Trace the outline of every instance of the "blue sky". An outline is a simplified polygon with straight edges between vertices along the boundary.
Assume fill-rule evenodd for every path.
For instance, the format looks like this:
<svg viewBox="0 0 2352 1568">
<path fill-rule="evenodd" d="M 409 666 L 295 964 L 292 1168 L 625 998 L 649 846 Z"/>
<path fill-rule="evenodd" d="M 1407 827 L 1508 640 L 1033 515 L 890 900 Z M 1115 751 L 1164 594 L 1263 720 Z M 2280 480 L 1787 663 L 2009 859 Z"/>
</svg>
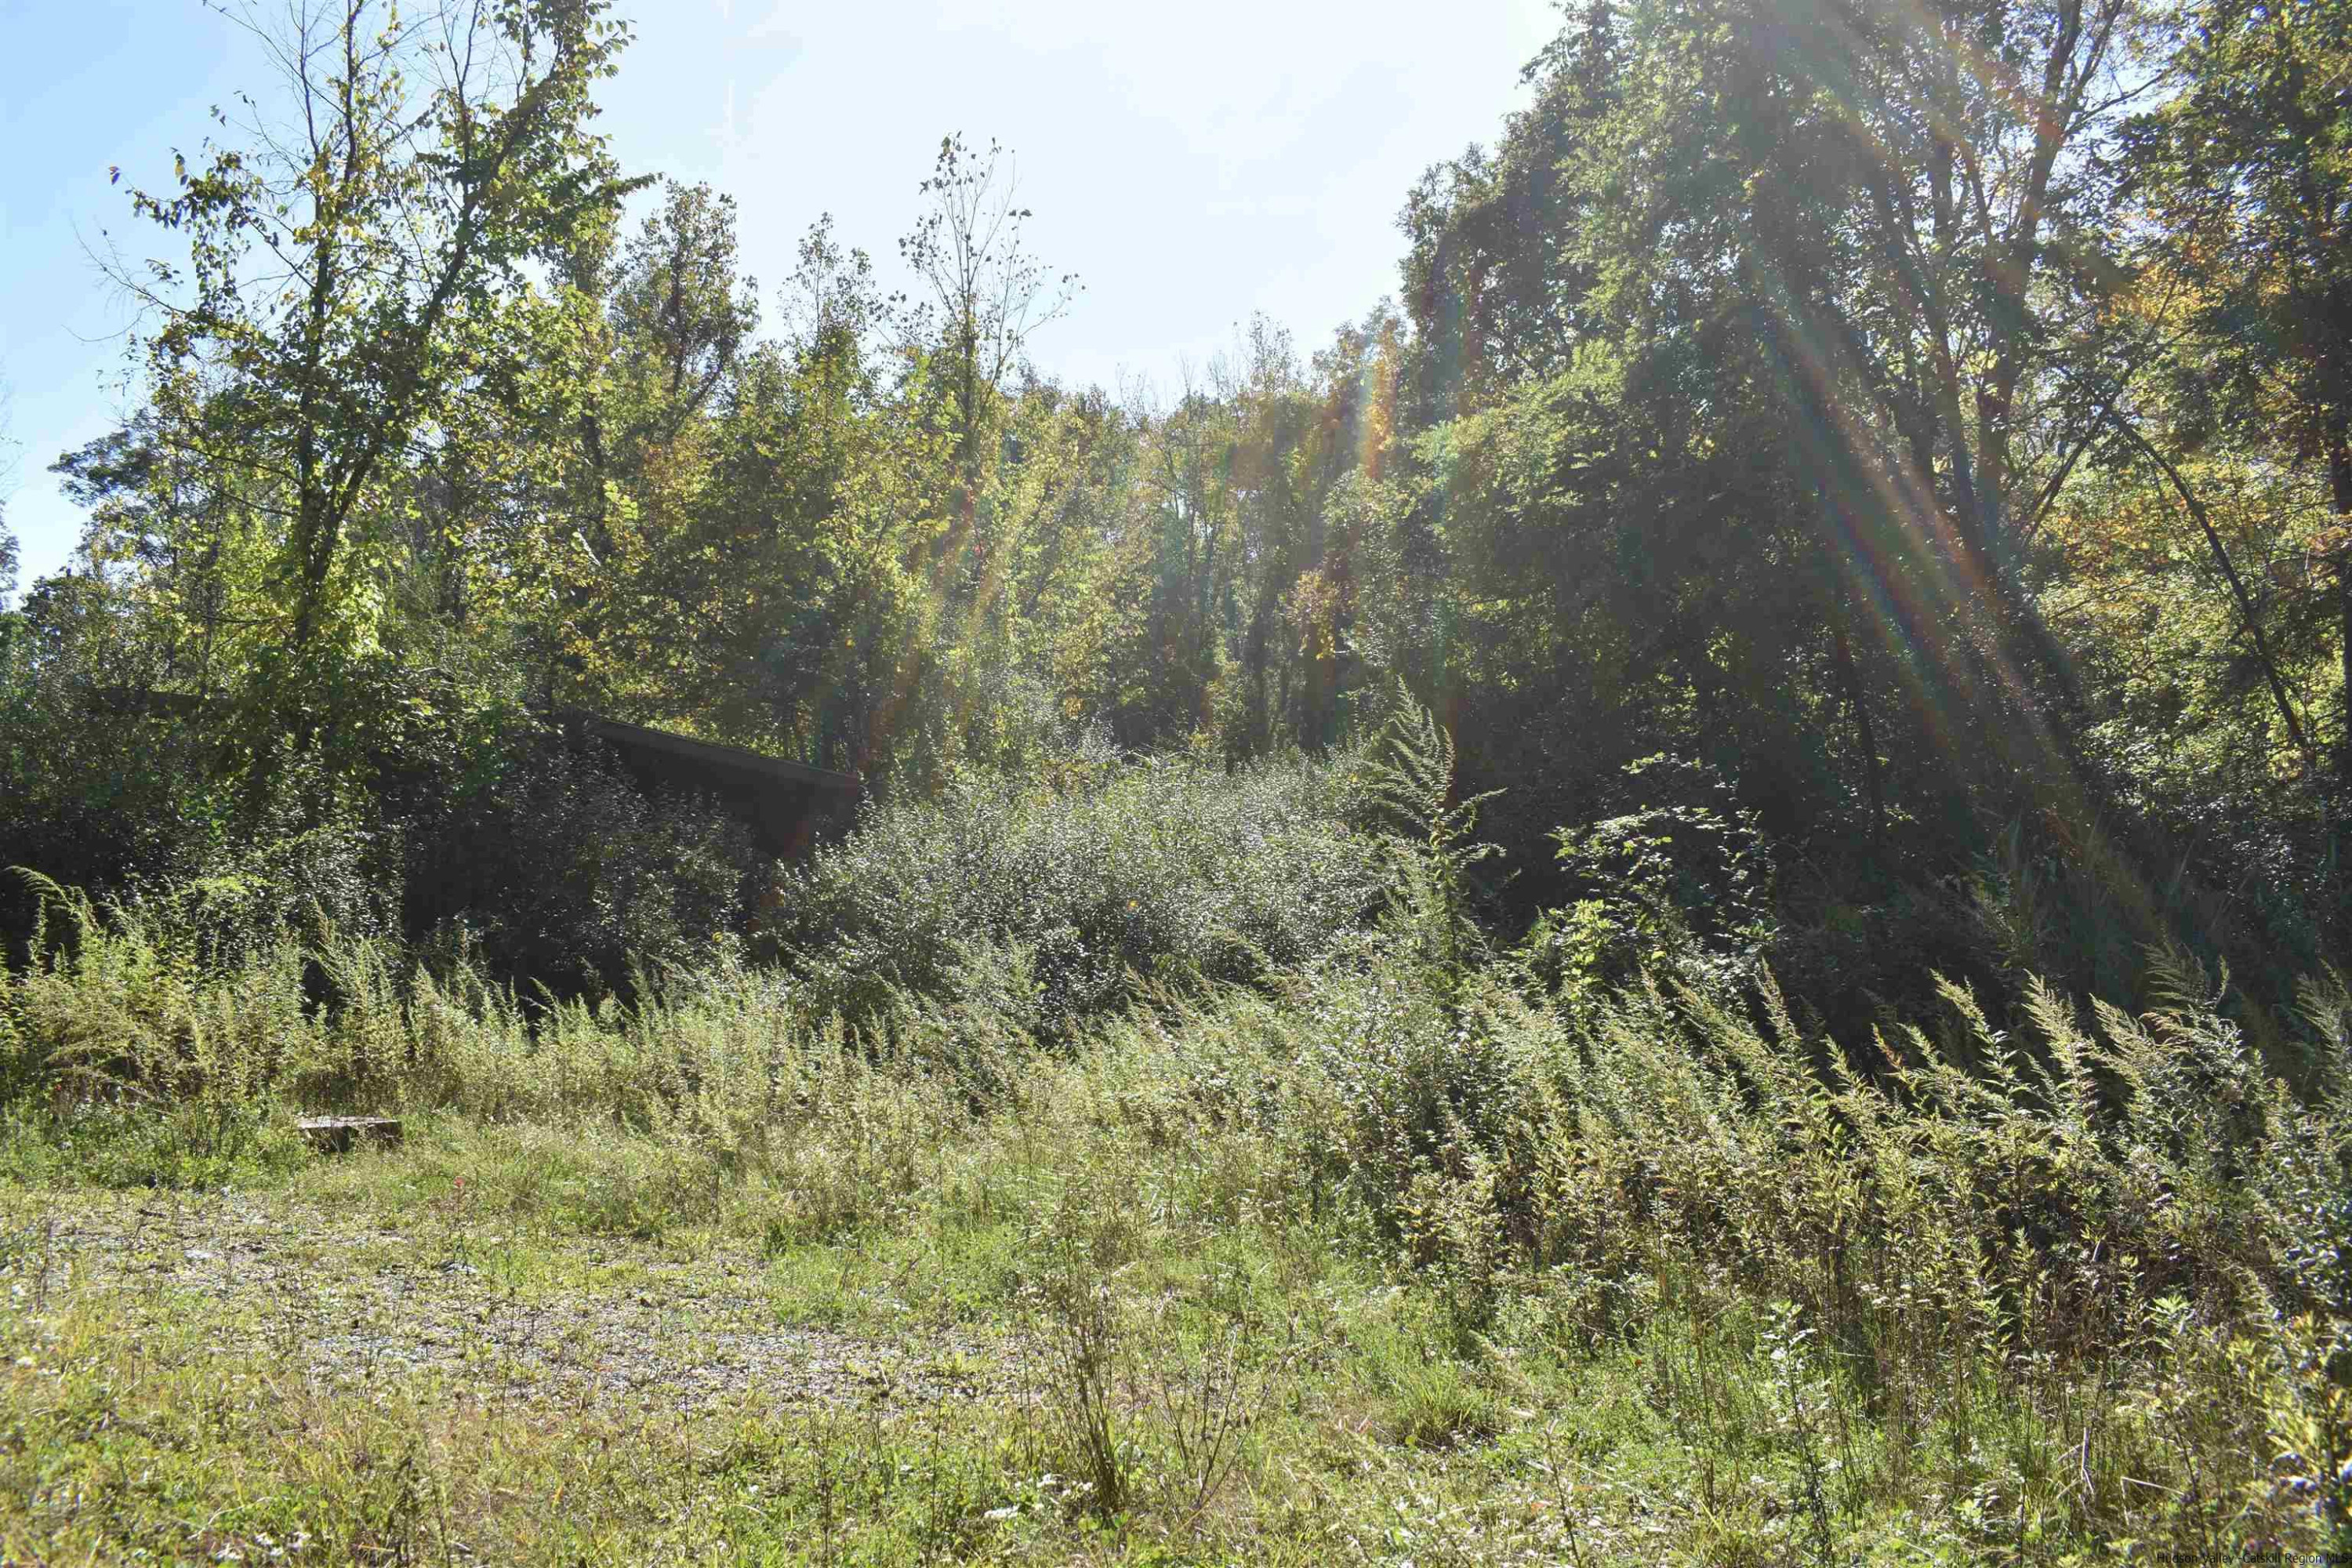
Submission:
<svg viewBox="0 0 2352 1568">
<path fill-rule="evenodd" d="M 1307 349 L 1393 290 L 1402 242 L 1392 225 L 1409 184 L 1430 163 L 1492 134 L 1520 99 L 1517 72 L 1557 26 L 1551 0 L 1195 0 L 1186 6 L 1114 0 L 625 0 L 637 37 L 604 95 L 603 128 L 626 168 L 710 182 L 740 202 L 744 260 L 771 308 L 801 233 L 824 212 L 887 268 L 940 136 L 952 129 L 1014 150 L 1033 248 L 1051 268 L 1080 272 L 1087 291 L 1032 348 L 1048 374 L 1115 386 L 1139 377 L 1165 386 L 1234 342 L 1236 326 L 1261 310 L 1296 330 Z M 58 453 L 105 432 L 135 399 L 121 340 L 130 320 L 87 256 L 110 236 L 131 257 L 169 252 L 127 213 L 127 188 L 167 184 L 173 151 L 201 146 L 210 106 L 269 80 L 249 41 L 198 0 L 0 0 L 0 361 L 16 460 L 0 486 L 30 577 L 63 564 L 80 524 L 46 469 Z"/>
</svg>

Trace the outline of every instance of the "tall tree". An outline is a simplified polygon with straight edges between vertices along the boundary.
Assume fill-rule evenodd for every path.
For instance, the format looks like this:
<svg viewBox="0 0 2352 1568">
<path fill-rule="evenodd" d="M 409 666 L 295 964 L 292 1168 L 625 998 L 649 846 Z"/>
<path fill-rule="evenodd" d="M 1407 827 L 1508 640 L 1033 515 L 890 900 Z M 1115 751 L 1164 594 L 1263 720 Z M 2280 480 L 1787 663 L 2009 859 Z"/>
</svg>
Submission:
<svg viewBox="0 0 2352 1568">
<path fill-rule="evenodd" d="M 1613 485 L 1616 519 L 1654 518 L 1652 538 L 1618 547 L 1611 570 L 1703 616 L 1726 615 L 1766 583 L 1731 562 L 1780 559 L 1822 585 L 1801 613 L 1844 670 L 1867 793 L 1881 793 L 1870 689 L 1903 668 L 1916 681 L 1922 731 L 1945 735 L 1960 767 L 2080 801 L 2082 710 L 2070 658 L 2037 614 L 2024 547 L 2032 501 L 2060 460 L 2054 437 L 2069 417 L 2061 359 L 2097 350 L 2102 302 L 2118 272 L 2105 216 L 2102 152 L 2151 73 L 2138 51 L 2158 35 L 2141 0 L 1950 0 L 1921 9 L 1834 0 L 1706 0 L 1593 14 L 1556 54 L 1541 104 L 1506 146 L 1555 149 L 1556 178 L 1531 151 L 1466 187 L 1470 216 L 1515 189 L 1565 237 L 1552 243 L 1582 289 L 1526 300 L 1521 313 L 1572 328 L 1567 344 L 1522 377 L 1521 410 L 1549 429 L 1548 480 L 1596 500 Z M 1434 279 L 1445 257 L 1485 254 L 1439 224 L 1416 245 Z M 1874 679 L 1859 668 L 1853 628 L 1865 612 L 1889 655 Z M 1730 689 L 1693 653 L 1699 701 Z M 1672 585 L 1701 560 L 1718 574 L 1686 594 Z M 1626 485 L 1654 489 L 1653 510 L 1625 511 Z M 1748 459 L 1770 452 L 1780 472 L 1769 476 Z M 1599 538 L 1622 530 L 1591 510 Z"/>
<path fill-rule="evenodd" d="M 2172 362 L 2182 439 L 2192 447 L 2218 436 L 2324 465 L 2339 528 L 2332 555 L 2345 695 L 2337 767 L 2343 788 L 2352 794 L 2352 5 L 2344 0 L 2291 0 L 2284 5 L 2215 0 L 2190 10 L 2179 62 L 2184 89 L 2130 129 L 2130 187 L 2150 197 L 2159 226 L 2151 245 L 2162 267 L 2186 282 L 2195 300 L 2195 337 Z"/>
<path fill-rule="evenodd" d="M 162 319 L 151 341 L 157 405 L 167 419 L 212 432 L 205 460 L 242 468 L 269 493 L 264 503 L 283 526 L 277 584 L 284 647 L 305 654 L 333 616 L 338 574 L 353 521 L 415 439 L 425 437 L 483 368 L 470 328 L 524 284 L 528 264 L 557 257 L 579 226 L 609 209 L 625 189 L 590 124 L 593 84 L 610 73 L 626 35 L 602 0 L 468 0 L 411 15 L 382 0 L 339 0 L 330 7 L 306 3 L 277 27 L 250 9 L 236 14 L 280 68 L 284 100 L 240 124 L 221 119 L 241 145 L 207 144 L 211 159 L 197 168 L 175 158 L 176 189 L 134 195 L 135 210 L 189 241 L 185 268 L 159 260 L 122 278 Z"/>
<path fill-rule="evenodd" d="M 1891 523 L 1913 560 L 1946 563 L 1942 596 L 1958 608 L 1982 603 L 2000 618 L 1995 668 L 1978 676 L 1993 691 L 2035 678 L 2064 689 L 2068 664 L 2034 617 L 2019 579 L 2020 439 L 2037 428 L 2024 398 L 2091 310 L 2110 248 L 2092 156 L 2135 91 L 2132 52 L 2147 25 L 2137 0 L 1966 0 L 1916 10 L 1819 0 L 1730 0 L 1693 22 L 1687 52 L 1657 58 L 1670 74 L 1638 114 L 1673 147 L 1649 172 L 1646 225 L 1676 235 L 1669 288 L 1703 300 L 1717 279 L 1756 317 L 1781 366 L 1794 426 L 1850 490 L 1832 498 L 1841 515 Z"/>
<path fill-rule="evenodd" d="M 1621 21 L 1608 0 L 1594 0 L 1522 73 L 1536 89 L 1535 102 L 1507 118 L 1500 142 L 1492 151 L 1477 146 L 1427 173 L 1410 195 L 1399 222 L 1411 245 L 1402 263 L 1403 300 L 1415 330 L 1414 415 L 1424 424 L 1482 406 L 1517 382 L 1566 370 L 1579 340 L 1595 325 L 1582 312 L 1598 274 L 1580 234 L 1596 193 L 1578 174 L 1623 97 Z"/>
<path fill-rule="evenodd" d="M 1018 184 L 1011 157 L 996 142 L 977 152 L 958 133 L 943 137 L 931 174 L 918 187 L 928 207 L 899 243 L 900 253 L 924 290 L 909 323 L 936 368 L 935 374 L 954 442 L 955 477 L 950 509 L 957 527 L 947 542 L 958 601 L 986 597 L 997 563 L 994 519 L 985 492 L 991 436 L 996 427 L 1004 384 L 1019 365 L 1031 335 L 1066 312 L 1081 289 L 1075 273 L 1053 274 L 1026 248 L 1023 230 L 1034 212 L 1018 203 Z"/>
<path fill-rule="evenodd" d="M 736 203 L 706 184 L 684 185 L 672 182 L 666 185 L 663 204 L 625 249 L 610 310 L 625 374 L 646 383 L 649 438 L 667 437 L 708 406 L 721 388 L 758 325 L 757 281 L 739 272 Z"/>
</svg>

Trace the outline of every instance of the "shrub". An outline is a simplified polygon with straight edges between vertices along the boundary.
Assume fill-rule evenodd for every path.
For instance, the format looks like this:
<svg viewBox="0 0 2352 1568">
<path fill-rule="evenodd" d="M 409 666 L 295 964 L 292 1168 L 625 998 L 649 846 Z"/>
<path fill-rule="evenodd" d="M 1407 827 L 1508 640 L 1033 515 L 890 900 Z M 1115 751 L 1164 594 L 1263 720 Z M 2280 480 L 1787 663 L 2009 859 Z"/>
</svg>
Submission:
<svg viewBox="0 0 2352 1568">
<path fill-rule="evenodd" d="M 1772 938 L 1771 854 L 1755 814 L 1739 807 L 1728 782 L 1708 765 L 1657 755 L 1623 768 L 1619 787 L 1632 809 L 1589 824 L 1557 830 L 1557 858 L 1578 898 L 1538 917 L 1522 945 L 1522 958 L 1536 973 L 1573 992 L 1624 982 L 1645 970 L 1680 973 L 1702 984 L 1737 984 L 1753 973 L 1757 953 Z"/>
<path fill-rule="evenodd" d="M 712 802 L 670 792 L 647 795 L 604 757 L 572 752 L 554 735 L 520 734 L 492 781 L 450 804 L 445 817 L 415 821 L 407 827 L 410 930 L 468 952 L 496 973 L 563 994 L 609 990 L 628 984 L 633 966 L 653 969 L 709 965 L 725 958 L 740 933 L 754 877 L 768 864 L 740 824 Z"/>
<path fill-rule="evenodd" d="M 1231 772 L 1189 756 L 1121 760 L 1099 752 L 1069 760 L 1037 781 L 966 774 L 930 800 L 894 802 L 870 810 L 849 835 L 783 877 L 763 939 L 765 952 L 789 956 L 853 1013 L 869 1013 L 894 989 L 942 997 L 976 943 L 1017 951 L 1039 1025 L 1050 1030 L 1120 1005 L 1136 995 L 1138 977 L 1246 981 L 1322 952 L 1378 896 L 1377 858 L 1371 841 L 1347 826 L 1347 768 L 1293 758 Z"/>
<path fill-rule="evenodd" d="M 42 584 L 0 637 L 0 867 L 36 867 L 67 884 L 115 891 L 141 875 L 160 879 L 189 876 L 226 842 L 224 801 L 207 784 L 208 738 L 188 716 L 144 705 L 123 695 L 153 685 L 159 674 L 117 636 L 105 592 L 86 577 L 58 577 Z M 19 960 L 38 911 L 38 899 L 13 879 L 0 879 L 0 964 Z"/>
</svg>

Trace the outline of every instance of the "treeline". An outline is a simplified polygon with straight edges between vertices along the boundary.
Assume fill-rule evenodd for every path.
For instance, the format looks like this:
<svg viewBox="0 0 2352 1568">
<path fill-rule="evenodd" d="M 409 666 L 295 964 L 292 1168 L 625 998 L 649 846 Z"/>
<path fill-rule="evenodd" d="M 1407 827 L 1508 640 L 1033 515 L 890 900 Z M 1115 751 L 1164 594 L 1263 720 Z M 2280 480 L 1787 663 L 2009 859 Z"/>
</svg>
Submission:
<svg viewBox="0 0 2352 1568">
<path fill-rule="evenodd" d="M 0 618 L 0 858 L 96 888 L 178 889 L 488 949 L 508 973 L 583 984 L 753 927 L 772 873 L 709 808 L 650 801 L 552 740 L 541 714 L 580 706 L 859 773 L 876 796 L 919 800 L 973 777 L 1051 782 L 1091 744 L 1241 762 L 1342 744 L 1412 692 L 1460 739 L 1463 784 L 1503 854 L 1465 867 L 1465 897 L 1564 984 L 1619 979 L 1664 952 L 1769 963 L 1796 1001 L 1843 1025 L 1931 995 L 1930 972 L 2011 982 L 2027 972 L 2132 1002 L 2168 943 L 2231 968 L 2249 1008 L 2274 1013 L 2352 937 L 2339 847 L 2352 776 L 2345 675 L 2352 647 L 2352 8 L 2106 0 L 1975 0 L 1919 9 L 1808 0 L 1596 3 L 1528 68 L 1528 105 L 1405 195 L 1401 294 L 1311 353 L 1264 321 L 1195 379 L 1154 397 L 1060 385 L 1034 368 L 1032 338 L 1081 296 L 1026 246 L 1007 158 L 950 136 L 898 245 L 906 291 L 820 220 L 772 292 L 747 275 L 730 195 L 622 171 L 593 130 L 595 84 L 622 66 L 625 31 L 591 0 L 478 0 L 452 14 L 466 47 L 359 4 L 295 41 L 281 96 L 136 204 L 173 260 L 120 268 L 149 307 L 147 404 L 128 426 L 57 464 L 90 519 L 79 560 Z"/>
</svg>

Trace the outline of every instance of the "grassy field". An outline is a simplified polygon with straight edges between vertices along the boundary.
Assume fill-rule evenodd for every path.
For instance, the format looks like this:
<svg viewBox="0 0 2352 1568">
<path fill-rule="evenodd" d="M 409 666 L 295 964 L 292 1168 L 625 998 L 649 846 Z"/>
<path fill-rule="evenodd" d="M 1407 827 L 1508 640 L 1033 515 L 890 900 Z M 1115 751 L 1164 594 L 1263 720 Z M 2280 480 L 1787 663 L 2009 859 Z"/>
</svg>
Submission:
<svg viewBox="0 0 2352 1568">
<path fill-rule="evenodd" d="M 2043 1321 L 1989 1255 L 1956 1283 L 1950 1236 L 1852 1237 L 1847 1311 L 1803 1289 L 1808 1165 L 1738 1167 L 1726 1142 L 1653 1171 L 1649 1216 L 1618 1212 L 1628 1264 L 1548 1262 L 1497 1204 L 1496 1166 L 1424 1164 L 1383 1216 L 1315 1144 L 1363 1135 L 1313 1068 L 1314 1004 L 1360 1045 L 1385 993 L 1370 988 L 1276 1000 L 1243 994 L 1108 1026 L 1076 1054 L 959 1041 L 990 1073 L 946 1075 L 908 1040 L 895 1059 L 809 1047 L 751 1147 L 661 1130 L 601 1113 L 418 1111 L 399 1150 L 310 1155 L 273 1105 L 196 1136 L 185 1116 L 22 1113 L 11 1128 L 0 1258 L 8 1289 L 0 1439 L 0 1555 L 16 1562 L 926 1562 L 1771 1563 L 2303 1561 L 2320 1551 L 2326 1500 L 2284 1434 L 2294 1418 L 2331 1409 L 2328 1378 L 2294 1382 L 2318 1331 L 2279 1317 L 2268 1289 L 2228 1308 L 2230 1286 L 2095 1305 L 2074 1279 L 2041 1297 L 2081 1320 Z M 659 1040 L 689 1058 L 725 998 L 603 1019 L 609 1071 Z M 1702 1170 L 1714 1171 L 1715 1255 L 1667 1212 Z M 1785 1188 L 1778 1235 L 1733 1228 L 1761 1180 Z M 2010 1142 L 2020 1178 L 2048 1154 L 2016 1121 L 1975 1152 Z M 1858 1218 L 1885 1200 L 1857 1181 L 1844 1194 Z M 1658 1104 L 1693 1086 L 1654 1080 Z"/>
<path fill-rule="evenodd" d="M 1857 1489 L 1883 1441 L 1822 1383 L 1824 1366 L 1790 1311 L 1735 1309 L 1699 1333 L 1670 1316 L 1589 1351 L 1557 1344 L 1538 1296 L 1501 1337 L 1455 1342 L 1442 1301 L 1235 1192 L 1234 1224 L 1202 1223 L 1199 1163 L 1070 1170 L 1006 1151 L 996 1201 L 913 1205 L 901 1221 L 824 1242 L 687 1226 L 646 1239 L 581 1228 L 562 1163 L 456 1122 L 427 1121 L 408 1150 L 305 1167 L 267 1191 L 151 1194 L 17 1190 L 7 1194 L 6 1434 L 0 1440 L 0 1543 L 18 1562 L 1970 1562 L 2043 1552 L 2074 1477 L 2035 1472 L 2061 1446 L 2044 1414 L 1986 1393 L 1981 1429 L 1894 1499 Z"/>
<path fill-rule="evenodd" d="M 8 1337 L 0 1538 L 13 1561 L 838 1562 L 1621 1561 L 1678 1546 L 1716 1560 L 1776 1561 L 1865 1523 L 1816 1516 L 1803 1446 L 1774 1414 L 1773 1324 L 1743 1326 L 1758 1352 L 1724 1360 L 1763 1424 L 1721 1456 L 1733 1469 L 1694 1471 L 1642 1347 L 1565 1359 L 1529 1344 L 1452 1355 L 1424 1293 L 1347 1263 L 1326 1237 L 1252 1215 L 1232 1228 L 1169 1223 L 1166 1165 L 1121 1192 L 1090 1192 L 1084 1173 L 1009 1163 L 1002 1214 L 911 1212 L 904 1223 L 824 1243 L 685 1228 L 649 1240 L 584 1232 L 564 1218 L 575 1184 L 479 1131 L 428 1121 L 409 1150 L 318 1164 L 262 1193 L 121 1194 L 19 1190 L 7 1195 Z M 1051 1224 L 1019 1217 L 1034 1197 Z"/>
<path fill-rule="evenodd" d="M 2332 979 L 2308 987 L 2292 1029 L 2249 1012 L 2179 955 L 2151 954 L 2162 995 L 2137 1016 L 2021 982 L 1998 1005 L 1948 984 L 1933 1014 L 1839 1042 L 1796 1020 L 1761 969 L 1704 952 L 1614 990 L 1486 946 L 1461 903 L 1468 817 L 1432 782 L 1418 838 L 1386 841 L 1386 909 L 1354 925 L 1319 906 L 1370 875 L 1361 845 L 1305 818 L 1279 778 L 1207 844 L 1180 781 L 1128 773 L 1079 803 L 980 800 L 971 820 L 870 826 L 830 863 L 837 942 L 788 970 L 730 962 L 639 977 L 634 999 L 535 1000 L 378 942 L 283 931 L 230 943 L 205 926 L 57 897 L 58 940 L 0 982 L 0 1559 L 9 1562 L 806 1563 L 2199 1564 L 2352 1562 L 2352 1110 L 2344 1073 L 2352 998 Z M 400 1147 L 326 1156 L 298 1135 L 299 1111 L 401 1113 Z"/>
</svg>

